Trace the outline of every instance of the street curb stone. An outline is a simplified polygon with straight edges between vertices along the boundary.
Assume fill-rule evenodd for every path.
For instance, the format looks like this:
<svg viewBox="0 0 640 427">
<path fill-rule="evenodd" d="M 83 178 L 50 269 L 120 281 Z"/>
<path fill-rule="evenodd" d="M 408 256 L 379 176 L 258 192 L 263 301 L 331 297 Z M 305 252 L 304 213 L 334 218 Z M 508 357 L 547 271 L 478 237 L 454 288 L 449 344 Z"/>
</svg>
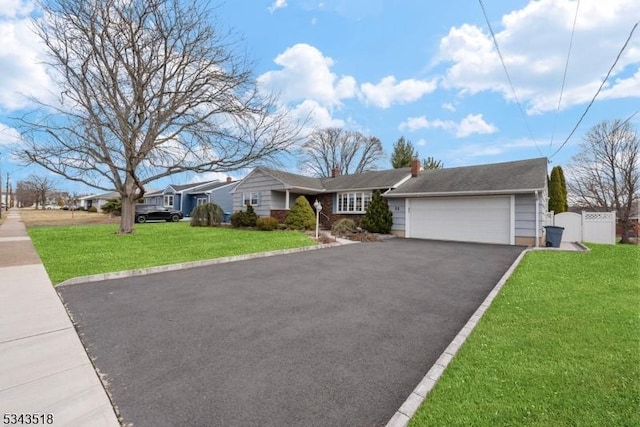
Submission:
<svg viewBox="0 0 640 427">
<path fill-rule="evenodd" d="M 516 259 L 498 282 L 479 307 L 426 374 L 420 382 L 386 425 L 386 427 L 406 427 L 421 405 L 442 375 L 453 358 L 475 327 L 495 298 L 498 294 L 500 290 L 511 276 L 526 254 L 531 249 L 525 249 Z"/>
<path fill-rule="evenodd" d="M 247 254 L 197 261 L 195 261 L 130 270 L 77 277 L 66 280 L 56 285 L 58 287 L 101 281 L 148 275 L 164 272 L 175 271 L 192 268 L 201 267 L 260 258 L 304 252 L 314 250 L 339 246 L 343 243 L 330 243 L 328 244 L 319 244 L 310 246 L 266 252 Z"/>
</svg>

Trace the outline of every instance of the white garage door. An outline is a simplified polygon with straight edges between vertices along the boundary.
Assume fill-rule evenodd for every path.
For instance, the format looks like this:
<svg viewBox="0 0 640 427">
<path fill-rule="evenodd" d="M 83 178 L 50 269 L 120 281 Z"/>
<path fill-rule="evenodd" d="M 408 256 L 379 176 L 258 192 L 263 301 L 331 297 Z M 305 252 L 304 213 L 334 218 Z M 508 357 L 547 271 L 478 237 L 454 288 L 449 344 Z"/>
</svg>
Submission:
<svg viewBox="0 0 640 427">
<path fill-rule="evenodd" d="M 482 197 L 440 197 L 416 199 L 409 199 L 409 224 L 408 237 L 429 239 L 492 243 L 512 244 L 511 237 L 511 196 L 484 196 Z"/>
</svg>

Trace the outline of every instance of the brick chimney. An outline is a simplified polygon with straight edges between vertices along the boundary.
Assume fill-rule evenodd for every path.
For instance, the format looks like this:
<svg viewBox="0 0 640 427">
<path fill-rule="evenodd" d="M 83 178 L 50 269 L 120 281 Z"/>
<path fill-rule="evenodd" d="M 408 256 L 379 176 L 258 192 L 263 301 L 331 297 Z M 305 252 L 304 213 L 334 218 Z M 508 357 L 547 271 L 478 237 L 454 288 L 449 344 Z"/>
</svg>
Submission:
<svg viewBox="0 0 640 427">
<path fill-rule="evenodd" d="M 341 172 L 339 167 L 333 167 L 331 171 L 331 177 L 334 178 L 341 175 Z"/>
<path fill-rule="evenodd" d="M 413 157 L 411 163 L 411 176 L 413 177 L 417 177 L 419 173 L 420 169 L 420 162 L 418 157 Z"/>
<path fill-rule="evenodd" d="M 226 179 L 227 184 L 228 183 L 231 183 L 233 181 L 232 177 L 228 176 Z"/>
</svg>

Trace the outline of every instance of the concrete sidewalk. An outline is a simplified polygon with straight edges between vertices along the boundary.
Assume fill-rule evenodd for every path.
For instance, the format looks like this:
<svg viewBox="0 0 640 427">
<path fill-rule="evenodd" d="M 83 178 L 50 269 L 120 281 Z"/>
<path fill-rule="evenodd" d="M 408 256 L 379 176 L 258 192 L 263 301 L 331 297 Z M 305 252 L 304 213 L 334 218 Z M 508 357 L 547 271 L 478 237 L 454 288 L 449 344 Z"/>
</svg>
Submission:
<svg viewBox="0 0 640 427">
<path fill-rule="evenodd" d="M 104 389 L 62 303 L 52 285 L 37 253 L 16 210 L 10 210 L 0 230 L 0 415 L 16 414 L 17 424 L 39 424 L 61 426 L 120 426 L 116 415 Z M 18 417 L 23 414 L 22 422 Z"/>
</svg>

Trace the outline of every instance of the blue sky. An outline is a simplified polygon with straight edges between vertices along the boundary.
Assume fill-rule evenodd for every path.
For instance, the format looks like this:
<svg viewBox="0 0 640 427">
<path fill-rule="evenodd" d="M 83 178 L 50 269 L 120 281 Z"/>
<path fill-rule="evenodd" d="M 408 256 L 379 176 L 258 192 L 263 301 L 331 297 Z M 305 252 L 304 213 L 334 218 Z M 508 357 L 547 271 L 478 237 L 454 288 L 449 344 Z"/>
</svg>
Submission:
<svg viewBox="0 0 640 427">
<path fill-rule="evenodd" d="M 400 135 L 413 142 L 421 157 L 434 156 L 448 167 L 551 156 L 552 165 L 567 166 L 586 130 L 603 119 L 626 119 L 640 108 L 640 28 L 634 35 L 605 86 L 573 137 L 558 151 L 591 100 L 640 15 L 640 3 L 636 0 L 581 0 L 579 6 L 560 110 L 558 104 L 577 2 L 566 0 L 517 1 L 485 0 L 484 4 L 521 106 L 516 101 L 492 42 L 479 2 L 455 0 L 448 2 L 416 0 L 391 1 L 381 0 L 229 0 L 216 8 L 218 24 L 235 31 L 241 48 L 254 61 L 256 76 L 264 88 L 280 93 L 281 104 L 300 117 L 310 113 L 315 126 L 341 126 L 381 138 L 387 155 Z M 0 146 L 3 176 L 7 170 L 18 180 L 33 170 L 19 167 L 5 153 L 19 142 L 9 119 L 30 107 L 19 93 L 37 95 L 46 90 L 46 72 L 38 62 L 38 44 L 27 28 L 26 17 L 32 10 L 28 1 L 0 0 L 0 116 Z M 636 129 L 640 128 L 640 113 L 630 120 Z M 175 182 L 202 178 L 192 176 L 173 178 Z M 247 171 L 239 171 L 234 177 L 241 177 Z M 379 167 L 390 167 L 388 160 Z"/>
</svg>

